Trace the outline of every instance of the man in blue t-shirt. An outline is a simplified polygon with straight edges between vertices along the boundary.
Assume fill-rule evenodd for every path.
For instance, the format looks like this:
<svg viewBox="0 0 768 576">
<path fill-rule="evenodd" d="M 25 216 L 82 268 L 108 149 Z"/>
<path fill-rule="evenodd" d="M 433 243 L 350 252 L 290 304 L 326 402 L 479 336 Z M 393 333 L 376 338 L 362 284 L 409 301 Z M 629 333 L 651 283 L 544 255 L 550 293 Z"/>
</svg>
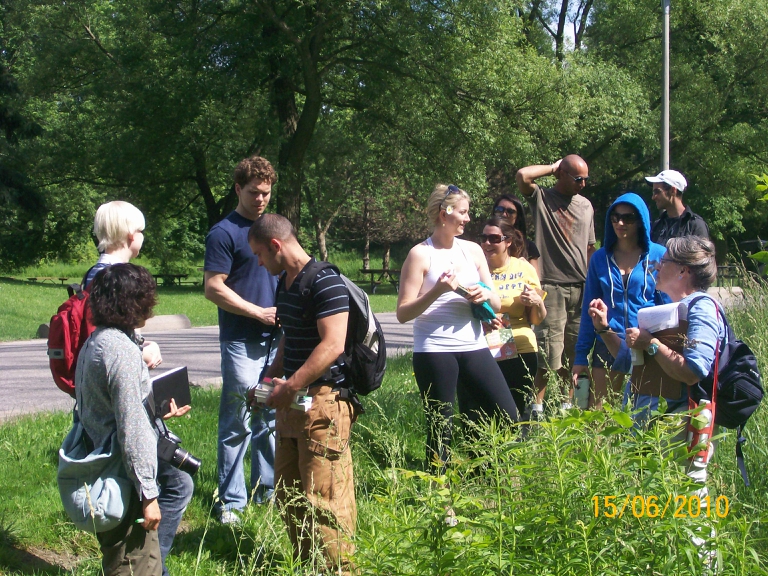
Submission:
<svg viewBox="0 0 768 576">
<path fill-rule="evenodd" d="M 355 572 L 351 560 L 356 519 L 353 466 L 349 443 L 351 427 L 356 417 L 355 409 L 344 389 L 347 385 L 339 364 L 339 357 L 345 349 L 349 312 L 349 294 L 343 279 L 331 268 L 317 273 L 309 285 L 308 294 L 300 292 L 301 280 L 314 260 L 301 248 L 291 223 L 284 217 L 268 213 L 253 225 L 249 234 L 251 248 L 262 266 L 274 274 L 286 272 L 277 297 L 277 314 L 285 334 L 274 361 L 265 376 L 272 377 L 273 390 L 266 400 L 266 404 L 277 409 L 276 426 L 278 441 L 275 460 L 276 495 L 297 559 L 309 560 L 315 546 L 320 545 L 329 573 L 347 575 Z M 297 392 L 306 389 L 313 402 L 307 411 L 291 408 Z M 295 491 L 304 495 L 302 499 L 296 498 Z"/>
<path fill-rule="evenodd" d="M 226 218 L 212 227 L 206 239 L 204 274 L 205 297 L 217 305 L 220 331 L 221 367 L 223 381 L 218 423 L 218 495 L 217 512 L 222 523 L 238 523 L 238 514 L 250 500 L 244 481 L 243 461 L 250 437 L 252 447 L 251 488 L 253 498 L 259 503 L 270 497 L 274 487 L 274 410 L 261 410 L 249 415 L 244 402 L 248 389 L 255 385 L 264 367 L 274 355 L 279 332 L 276 328 L 274 298 L 278 278 L 259 265 L 248 244 L 248 232 L 251 226 L 264 212 L 270 200 L 271 189 L 277 178 L 272 165 L 264 158 L 254 156 L 240 161 L 234 174 L 238 205 Z"/>
</svg>

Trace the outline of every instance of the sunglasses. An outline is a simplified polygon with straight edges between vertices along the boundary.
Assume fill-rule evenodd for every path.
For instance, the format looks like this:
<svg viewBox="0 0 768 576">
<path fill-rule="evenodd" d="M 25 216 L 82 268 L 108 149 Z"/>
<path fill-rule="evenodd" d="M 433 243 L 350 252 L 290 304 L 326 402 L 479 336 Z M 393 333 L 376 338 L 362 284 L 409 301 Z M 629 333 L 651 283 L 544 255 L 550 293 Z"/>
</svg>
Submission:
<svg viewBox="0 0 768 576">
<path fill-rule="evenodd" d="M 517 214 L 517 210 L 514 208 L 506 208 L 502 206 L 498 206 L 494 208 L 494 213 L 500 216 L 504 216 L 509 217 L 513 216 Z"/>
<path fill-rule="evenodd" d="M 585 183 L 589 180 L 588 176 L 584 177 L 580 176 L 576 177 L 567 172 L 563 170 L 563 172 L 569 176 L 573 179 L 575 183 L 579 184 L 583 182 Z"/>
<path fill-rule="evenodd" d="M 447 189 L 444 198 L 443 202 L 441 202 L 441 210 L 442 208 L 446 198 L 451 195 L 454 194 L 461 194 L 462 191 L 456 186 L 451 184 L 447 186 Z"/>
<path fill-rule="evenodd" d="M 610 214 L 610 219 L 612 223 L 617 224 L 620 222 L 629 225 L 636 223 L 639 219 L 638 214 L 634 213 L 622 213 L 614 212 Z"/>
<path fill-rule="evenodd" d="M 494 244 L 499 244 L 508 237 L 504 235 L 498 234 L 480 234 L 479 239 L 481 244 L 487 242 Z"/>
</svg>

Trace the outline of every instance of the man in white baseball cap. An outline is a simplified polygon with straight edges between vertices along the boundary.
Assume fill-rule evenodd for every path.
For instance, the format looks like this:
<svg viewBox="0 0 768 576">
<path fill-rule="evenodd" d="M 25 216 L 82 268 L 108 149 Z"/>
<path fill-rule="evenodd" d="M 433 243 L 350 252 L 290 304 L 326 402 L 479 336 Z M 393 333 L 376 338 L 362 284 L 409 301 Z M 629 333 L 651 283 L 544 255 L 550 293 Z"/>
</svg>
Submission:
<svg viewBox="0 0 768 576">
<path fill-rule="evenodd" d="M 687 185 L 685 177 L 679 172 L 675 170 L 665 170 L 654 176 L 645 178 L 653 187 L 652 198 L 660 212 L 660 216 L 653 224 L 651 231 L 651 240 L 664 246 L 669 238 L 694 235 L 709 239 L 708 226 L 702 217 L 692 212 L 689 207 L 683 206 L 682 195 Z"/>
</svg>

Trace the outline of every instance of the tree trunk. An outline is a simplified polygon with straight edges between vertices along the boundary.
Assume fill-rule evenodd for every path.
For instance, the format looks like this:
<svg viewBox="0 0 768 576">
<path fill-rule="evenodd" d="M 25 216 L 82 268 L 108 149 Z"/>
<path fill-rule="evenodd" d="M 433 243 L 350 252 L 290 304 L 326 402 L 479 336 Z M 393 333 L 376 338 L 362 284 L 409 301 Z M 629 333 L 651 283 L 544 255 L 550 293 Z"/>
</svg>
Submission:
<svg viewBox="0 0 768 576">
<path fill-rule="evenodd" d="M 569 0 L 562 0 L 557 29 L 555 37 L 555 48 L 556 56 L 559 62 L 563 62 L 565 57 L 564 52 L 565 32 L 565 28 L 567 21 L 567 17 L 569 5 Z"/>
<path fill-rule="evenodd" d="M 384 270 L 388 270 L 390 265 L 391 244 L 387 241 L 384 245 L 384 253 L 382 261 L 382 266 Z"/>
<path fill-rule="evenodd" d="M 296 100 L 296 89 L 282 71 L 277 74 L 273 84 L 273 100 L 283 131 L 283 140 L 279 152 L 279 167 L 283 182 L 280 186 L 277 201 L 278 212 L 290 220 L 296 229 L 300 229 L 301 201 L 304 157 L 311 141 L 320 112 L 322 101 L 322 86 L 318 64 L 326 23 L 318 13 L 308 8 L 308 20 L 318 17 L 316 24 L 304 38 L 295 37 L 288 27 L 266 3 L 259 3 L 268 15 L 293 45 L 301 63 L 303 86 L 304 104 L 299 115 Z M 280 62 L 275 62 L 273 69 L 280 67 Z"/>
<path fill-rule="evenodd" d="M 574 32 L 575 46 L 575 50 L 580 50 L 584 33 L 588 22 L 589 13 L 593 4 L 593 0 L 587 0 L 580 5 L 580 10 L 577 14 L 577 18 L 578 26 Z"/>
<path fill-rule="evenodd" d="M 215 199 L 207 178 L 207 172 L 205 156 L 204 152 L 198 147 L 192 147 L 190 151 L 192 156 L 195 170 L 195 174 L 194 178 L 203 200 L 206 210 L 208 225 L 209 229 L 222 219 L 221 208 Z"/>
<path fill-rule="evenodd" d="M 328 254 L 326 240 L 326 230 L 318 222 L 316 225 L 316 239 L 320 256 L 320 260 L 328 261 Z"/>
<path fill-rule="evenodd" d="M 368 200 L 366 199 L 364 203 L 363 218 L 363 227 L 365 231 L 364 241 L 363 269 L 366 270 L 370 269 L 370 232 L 369 213 Z"/>
</svg>

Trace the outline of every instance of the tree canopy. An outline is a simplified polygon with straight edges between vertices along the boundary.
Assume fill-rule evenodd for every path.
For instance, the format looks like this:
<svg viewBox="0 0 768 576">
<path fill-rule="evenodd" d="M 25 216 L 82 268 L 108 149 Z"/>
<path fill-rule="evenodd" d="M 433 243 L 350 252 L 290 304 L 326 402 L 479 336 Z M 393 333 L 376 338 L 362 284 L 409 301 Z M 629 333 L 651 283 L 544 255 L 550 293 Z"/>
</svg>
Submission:
<svg viewBox="0 0 768 576">
<path fill-rule="evenodd" d="M 147 214 L 147 252 L 164 264 L 200 256 L 206 231 L 236 205 L 231 173 L 239 159 L 256 152 L 273 161 L 279 176 L 273 208 L 290 218 L 323 253 L 328 238 L 357 239 L 385 245 L 418 238 L 427 232 L 423 204 L 435 183 L 456 183 L 473 194 L 475 217 L 483 215 L 489 197 L 510 186 L 516 168 L 579 152 L 590 164 L 591 186 L 586 190 L 600 216 L 616 195 L 631 188 L 650 198 L 642 177 L 659 170 L 661 51 L 661 11 L 657 0 L 132 0 L 7 0 L 2 7 L 0 98 L 0 217 L 5 225 L 0 237 L 0 266 L 9 269 L 44 258 L 77 259 L 89 243 L 93 212 L 100 202 L 116 198 L 131 200 Z M 671 160 L 691 183 L 685 197 L 720 239 L 768 234 L 765 203 L 758 203 L 751 174 L 766 169 L 766 97 L 760 75 L 768 58 L 764 33 L 768 16 L 759 0 L 674 0 L 672 8 Z"/>
</svg>

